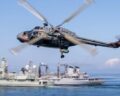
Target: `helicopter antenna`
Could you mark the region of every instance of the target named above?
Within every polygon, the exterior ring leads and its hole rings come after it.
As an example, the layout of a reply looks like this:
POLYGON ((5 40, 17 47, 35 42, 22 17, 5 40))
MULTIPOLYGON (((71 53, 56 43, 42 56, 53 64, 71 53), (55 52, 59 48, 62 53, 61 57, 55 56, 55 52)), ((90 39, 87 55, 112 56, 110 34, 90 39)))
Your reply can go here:
POLYGON ((72 14, 60 24, 56 27, 59 27, 65 24, 66 23, 70 22, 70 21, 83 11, 90 5, 95 1, 93 0, 85 0, 83 4, 72 14))

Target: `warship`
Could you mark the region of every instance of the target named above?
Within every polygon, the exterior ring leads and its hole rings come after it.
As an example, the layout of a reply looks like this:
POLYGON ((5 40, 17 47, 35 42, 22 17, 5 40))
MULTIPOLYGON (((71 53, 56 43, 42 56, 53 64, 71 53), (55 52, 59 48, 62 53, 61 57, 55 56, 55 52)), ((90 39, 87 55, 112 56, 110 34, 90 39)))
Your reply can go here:
POLYGON ((50 82, 51 81, 45 78, 41 78, 41 74, 40 71, 41 71, 40 69, 42 65, 41 64, 38 68, 37 65, 32 64, 31 60, 29 63, 30 64, 25 65, 25 67, 23 67, 19 70, 21 71, 17 73, 15 72, 8 72, 8 69, 7 60, 4 58, 1 59, 0 68, 0 86, 12 86, 23 87, 27 87, 34 86, 32 87, 37 86, 47 86, 50 82))
POLYGON ((26 87, 34 87, 38 86, 38 87, 57 86, 72 86, 89 85, 99 85, 104 83, 105 82, 101 79, 97 78, 93 78, 89 77, 87 73, 85 72, 81 72, 79 67, 75 66, 71 66, 67 64, 58 64, 57 68, 57 72, 56 73, 52 73, 48 72, 48 65, 41 63, 38 65, 33 64, 32 61, 31 61, 19 70, 21 71, 17 73, 13 72, 8 72, 8 67, 7 60, 4 58, 2 58, 0 62, 0 86, 9 86, 26 87), (59 70, 61 70, 60 67, 63 66, 64 66, 64 70, 65 69, 63 73, 59 70), (44 72, 42 72, 43 70, 42 70, 44 66, 44 72))
POLYGON ((63 64, 61 65, 64 66, 65 66, 65 73, 61 75, 60 76, 59 70, 59 66, 58 69, 58 77, 61 79, 56 80, 54 83, 55 86, 73 86, 88 85, 93 85, 91 86, 96 85, 100 85, 104 83, 104 81, 103 80, 99 78, 95 78, 91 77, 85 72, 81 72, 79 67, 77 66, 71 66, 63 64))

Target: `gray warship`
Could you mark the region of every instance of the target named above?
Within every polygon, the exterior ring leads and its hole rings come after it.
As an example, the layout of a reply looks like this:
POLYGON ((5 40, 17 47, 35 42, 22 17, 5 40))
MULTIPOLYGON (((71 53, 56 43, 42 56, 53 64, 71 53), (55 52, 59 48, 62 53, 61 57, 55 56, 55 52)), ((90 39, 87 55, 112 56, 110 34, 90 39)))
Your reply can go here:
POLYGON ((81 72, 79 67, 77 66, 73 66, 66 64, 58 64, 57 68, 57 72, 55 73, 48 72, 48 65, 43 63, 41 63, 38 65, 33 64, 32 61, 31 61, 19 70, 21 71, 17 73, 13 72, 8 72, 8 67, 7 60, 4 58, 2 58, 0 62, 0 86, 9 86, 26 87, 33 87, 38 86, 38 87, 55 86, 73 86, 90 85, 100 85, 104 83, 105 82, 101 79, 97 78, 92 78, 85 72, 81 72), (61 66, 64 66, 64 71, 62 74, 60 71, 61 66), (44 74, 42 74, 42 69, 44 66, 44 74))

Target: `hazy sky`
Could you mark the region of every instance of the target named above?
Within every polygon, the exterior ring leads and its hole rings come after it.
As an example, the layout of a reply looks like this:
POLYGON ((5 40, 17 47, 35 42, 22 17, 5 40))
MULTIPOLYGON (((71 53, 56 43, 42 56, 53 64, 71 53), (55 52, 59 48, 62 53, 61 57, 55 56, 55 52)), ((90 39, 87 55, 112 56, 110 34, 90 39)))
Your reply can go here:
MULTIPOLYGON (((61 60, 60 57, 60 53, 58 49, 52 49, 41 47, 39 48, 31 46, 22 51, 21 53, 16 56, 12 55, 9 50, 12 48, 21 44, 16 38, 17 34, 23 31, 30 30, 36 26, 38 25, 42 25, 42 22, 40 21, 30 13, 23 8, 18 4, 18 0, 1 0, 0 5, 0 54, 0 58, 4 57, 8 58, 9 70, 17 70, 21 67, 25 65, 30 60, 32 60, 35 64, 39 64, 41 61, 50 65, 51 69, 54 69, 56 65, 60 62, 65 63, 69 63, 73 65, 77 65, 81 67, 81 70, 93 73, 100 72, 104 72, 109 73, 116 72, 120 73, 120 62, 115 63, 114 67, 106 63, 108 61, 113 61, 110 59, 114 59, 120 61, 120 48, 118 49, 105 48, 101 47, 97 47, 98 53, 99 54, 93 57, 86 51, 78 46, 69 48, 70 52, 69 54, 66 54, 65 58, 61 60)), ((91 5, 88 9, 83 12, 69 23, 62 26, 76 33, 78 36, 93 39, 102 41, 107 42, 116 41, 118 40, 114 37, 120 34, 120 0, 95 0, 95 3, 91 5)), ((56 25, 60 23, 73 12, 78 8, 83 1, 84 0, 29 0, 29 2, 37 8, 48 20, 50 22, 54 25, 56 25)))

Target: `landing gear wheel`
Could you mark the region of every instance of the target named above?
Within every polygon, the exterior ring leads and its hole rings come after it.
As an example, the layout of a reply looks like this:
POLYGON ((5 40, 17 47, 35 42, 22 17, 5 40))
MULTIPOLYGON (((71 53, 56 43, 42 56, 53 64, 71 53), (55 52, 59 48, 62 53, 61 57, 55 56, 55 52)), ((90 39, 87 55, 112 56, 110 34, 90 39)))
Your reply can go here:
POLYGON ((66 56, 62 55, 61 54, 61 58, 64 58, 66 56))

